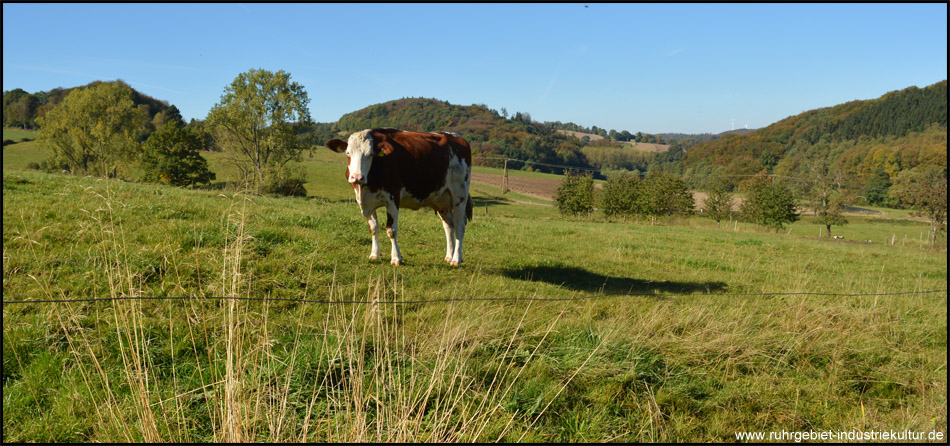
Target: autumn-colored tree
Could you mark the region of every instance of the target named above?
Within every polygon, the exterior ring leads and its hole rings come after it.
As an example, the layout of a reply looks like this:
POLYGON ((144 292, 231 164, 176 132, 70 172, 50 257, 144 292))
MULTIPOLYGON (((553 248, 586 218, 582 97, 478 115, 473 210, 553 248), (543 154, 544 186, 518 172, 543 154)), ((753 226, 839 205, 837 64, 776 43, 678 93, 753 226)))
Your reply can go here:
POLYGON ((937 234, 945 229, 947 210, 947 170, 945 166, 930 166, 922 168, 904 171, 899 174, 890 190, 891 195, 896 198, 901 206, 908 207, 916 210, 919 215, 926 216, 930 222, 930 242, 933 247, 936 242, 937 234))

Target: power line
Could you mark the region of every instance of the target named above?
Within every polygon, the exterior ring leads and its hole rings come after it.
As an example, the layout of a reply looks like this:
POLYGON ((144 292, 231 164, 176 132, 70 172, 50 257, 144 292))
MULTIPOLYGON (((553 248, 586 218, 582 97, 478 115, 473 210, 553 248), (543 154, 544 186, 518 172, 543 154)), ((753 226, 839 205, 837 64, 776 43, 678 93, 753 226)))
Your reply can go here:
POLYGON ((415 304, 456 302, 503 301, 575 301, 602 298, 627 297, 661 297, 726 296, 749 297, 788 296, 800 295, 854 297, 908 295, 917 294, 927 294, 947 292, 946 288, 934 290, 870 293, 805 292, 722 293, 623 293, 617 292, 559 298, 527 297, 467 298, 452 298, 413 300, 326 300, 304 299, 226 296, 209 296, 205 297, 189 296, 133 296, 98 298, 71 299, 23 300, 3 300, 2 304, 57 303, 94 302, 134 300, 230 300, 292 302, 324 304, 415 304))

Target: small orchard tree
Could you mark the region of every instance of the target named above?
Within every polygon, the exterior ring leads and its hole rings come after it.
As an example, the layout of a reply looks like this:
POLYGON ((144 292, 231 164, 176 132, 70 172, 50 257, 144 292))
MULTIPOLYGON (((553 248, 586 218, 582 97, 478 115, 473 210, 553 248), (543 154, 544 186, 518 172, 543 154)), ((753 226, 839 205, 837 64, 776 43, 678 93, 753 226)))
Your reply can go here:
POLYGON ((564 179, 558 188, 555 195, 555 201, 559 212, 563 215, 571 215, 576 216, 583 213, 585 214, 590 213, 593 209, 594 198, 593 189, 593 179, 591 175, 578 175, 569 173, 564 179))
POLYGON ((622 216, 625 222, 627 216, 636 213, 636 207, 638 188, 640 181, 637 175, 624 171, 620 172, 608 178, 600 197, 601 206, 607 218, 622 216))
POLYGON ((180 186, 190 186, 209 183, 215 179, 215 174, 209 170, 207 162, 198 152, 202 144, 198 135, 192 130, 186 127, 179 121, 171 120, 156 131, 145 141, 141 164, 145 172, 145 180, 180 186))
POLYGON ((114 82, 76 89, 69 93, 62 102, 48 111, 38 122, 40 128, 38 139, 52 150, 51 164, 66 166, 71 172, 101 176, 110 175, 128 160, 137 159, 140 146, 136 138, 145 122, 133 103, 131 88, 119 82, 114 82))
POLYGON ((280 69, 276 73, 261 69, 252 69, 239 75, 225 89, 220 102, 211 109, 206 121, 218 145, 259 192, 264 187, 267 175, 276 173, 290 161, 299 161, 301 152, 312 149, 309 139, 304 137, 304 131, 310 131, 313 125, 308 108, 309 99, 303 86, 290 80, 290 74, 280 69))
POLYGON ((890 190, 891 195, 896 199, 901 206, 915 209, 919 215, 926 216, 930 222, 930 228, 929 237, 931 246, 935 246, 937 234, 945 228, 947 209, 947 167, 933 166, 901 171, 890 190))
POLYGON ((695 204, 693 197, 685 181, 680 177, 665 173, 655 173, 647 176, 640 186, 640 190, 637 196, 637 207, 640 212, 651 217, 651 224, 655 222, 656 218, 661 216, 682 215, 691 213, 695 204))
POLYGON ((794 194, 785 186, 771 182, 763 178, 758 178, 747 183, 748 197, 741 207, 740 212, 746 220, 776 230, 782 230, 786 224, 797 221, 799 217, 797 212, 794 194))
POLYGON ((823 163, 815 163, 810 170, 812 181, 807 192, 810 206, 814 211, 816 218, 814 223, 826 226, 827 237, 831 238, 831 226, 836 225, 843 225, 848 223, 843 214, 844 206, 851 202, 851 196, 843 186, 844 177, 840 170, 831 170, 823 163))
POLYGON ((714 180, 707 191, 708 196, 704 203, 705 214, 710 218, 717 222, 717 227, 720 227, 721 221, 731 217, 732 213, 732 207, 734 202, 732 193, 730 192, 729 185, 725 180, 714 180))

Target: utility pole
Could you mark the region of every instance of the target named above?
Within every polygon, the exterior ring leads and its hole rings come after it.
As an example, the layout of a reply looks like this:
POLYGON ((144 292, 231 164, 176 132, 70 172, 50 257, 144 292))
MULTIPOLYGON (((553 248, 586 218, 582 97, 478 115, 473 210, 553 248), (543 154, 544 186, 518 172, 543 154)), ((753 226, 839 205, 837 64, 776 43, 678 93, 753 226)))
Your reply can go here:
POLYGON ((504 167, 503 188, 503 194, 507 193, 509 191, 508 182, 508 163, 509 159, 507 156, 504 161, 504 167))

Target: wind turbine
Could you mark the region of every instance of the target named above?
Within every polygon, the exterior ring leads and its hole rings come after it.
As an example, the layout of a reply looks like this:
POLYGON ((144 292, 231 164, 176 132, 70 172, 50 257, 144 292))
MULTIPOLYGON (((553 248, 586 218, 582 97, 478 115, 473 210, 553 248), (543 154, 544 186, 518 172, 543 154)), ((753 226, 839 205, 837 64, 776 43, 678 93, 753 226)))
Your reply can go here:
POLYGON ((745 129, 748 129, 748 124, 749 124, 748 120, 745 124, 745 129))

